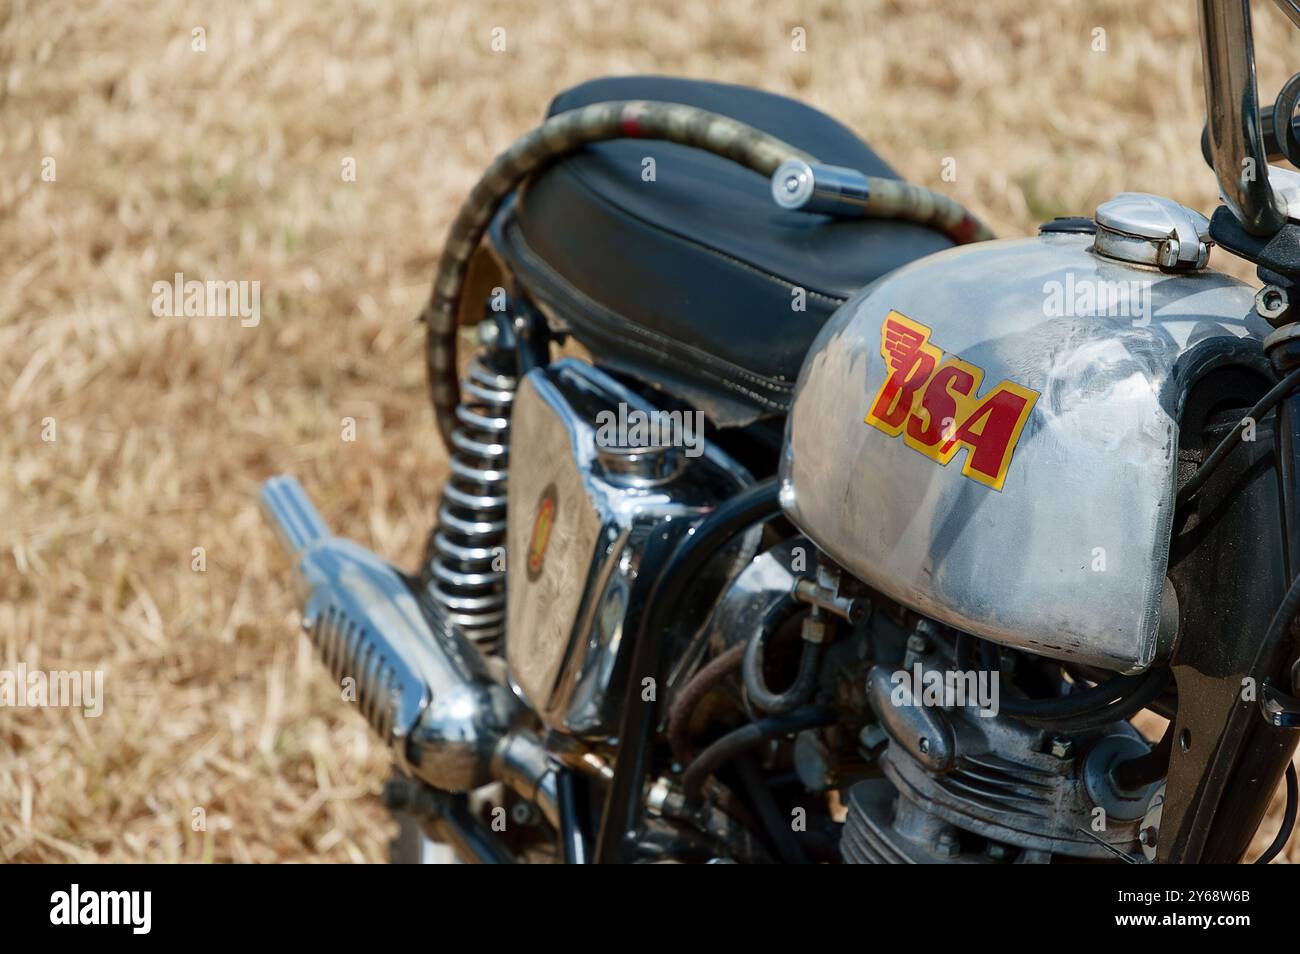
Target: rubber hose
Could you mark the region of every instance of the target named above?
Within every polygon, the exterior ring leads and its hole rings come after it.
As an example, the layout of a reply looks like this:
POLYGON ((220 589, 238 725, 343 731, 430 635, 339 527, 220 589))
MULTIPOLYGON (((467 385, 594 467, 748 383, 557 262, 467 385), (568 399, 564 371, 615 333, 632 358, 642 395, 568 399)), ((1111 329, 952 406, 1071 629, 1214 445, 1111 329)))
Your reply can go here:
POLYGON ((687 764, 694 755, 689 736, 690 720, 698 704, 717 684, 740 666, 747 646, 741 643, 728 649, 711 660, 692 677, 676 697, 669 709, 668 736, 670 747, 677 762, 682 765, 687 764))
POLYGON ((766 630, 758 630, 750 640, 745 651, 742 670, 744 685, 750 701, 759 711, 774 715, 787 713, 799 707, 810 699, 815 688, 822 654, 822 645, 804 640, 795 682, 787 689, 779 693, 772 692, 767 686, 763 672, 763 641, 767 634, 766 630))
POLYGON ((1289 762, 1285 774, 1286 794, 1286 805, 1282 822, 1273 841, 1261 856, 1255 860, 1255 864, 1268 864, 1282 851, 1290 837, 1295 824, 1300 793, 1297 781, 1297 773, 1294 762, 1289 762))
POLYGON ((1143 755, 1119 762, 1110 770, 1111 780, 1120 791, 1137 792, 1167 776, 1175 725, 1171 719, 1164 733, 1156 745, 1143 755))
POLYGON ((1300 367, 1284 377, 1253 406, 1242 419, 1220 442, 1188 481, 1177 493, 1175 510, 1182 509, 1201 488, 1212 473, 1241 441, 1246 420, 1258 421, 1300 385, 1300 367))
POLYGON ((788 714, 761 719, 728 733, 704 749, 701 753, 687 768, 683 776, 683 788, 688 802, 698 802, 707 780, 733 758, 762 744, 767 740, 803 730, 831 724, 837 720, 833 709, 825 706, 810 706, 788 714))
POLYGON ((1115 722, 1127 719, 1145 707, 1161 694, 1169 684, 1173 673, 1167 668, 1151 669, 1137 688, 1114 703, 1094 711, 1069 719, 1044 721, 1021 717, 1021 721, 1042 725, 1062 731, 1082 732, 1101 728, 1115 722))
POLYGON ((1146 678, 1146 674, 1136 674, 1116 677, 1093 687, 1065 696, 1048 699, 1000 699, 999 712, 1027 722, 1041 722, 1062 721, 1095 712, 1138 688, 1146 678))

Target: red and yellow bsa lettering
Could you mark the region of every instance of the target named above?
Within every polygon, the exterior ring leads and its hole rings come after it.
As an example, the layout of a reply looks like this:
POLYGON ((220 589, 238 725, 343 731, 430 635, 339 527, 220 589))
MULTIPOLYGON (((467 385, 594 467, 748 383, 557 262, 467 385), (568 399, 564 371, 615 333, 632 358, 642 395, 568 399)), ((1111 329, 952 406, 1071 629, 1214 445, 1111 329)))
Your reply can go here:
POLYGON ((984 371, 952 355, 947 356, 930 342, 930 329, 891 309, 881 327, 881 353, 890 372, 874 400, 864 421, 891 436, 901 436, 909 447, 946 466, 961 447, 967 448, 962 474, 1000 492, 1017 442, 1039 394, 1004 379, 982 397, 978 395, 984 371))

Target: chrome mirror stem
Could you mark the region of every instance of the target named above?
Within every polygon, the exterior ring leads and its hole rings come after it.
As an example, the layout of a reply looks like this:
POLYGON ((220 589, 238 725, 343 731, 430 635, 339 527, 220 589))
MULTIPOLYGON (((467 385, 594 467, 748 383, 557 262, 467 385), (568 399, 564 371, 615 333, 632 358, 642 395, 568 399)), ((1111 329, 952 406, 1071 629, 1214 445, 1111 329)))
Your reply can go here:
POLYGON ((1200 0, 1199 8, 1210 147, 1214 167, 1225 202, 1247 231, 1256 235, 1273 235, 1285 222, 1269 182, 1269 166, 1262 136, 1250 20, 1249 0, 1200 0))

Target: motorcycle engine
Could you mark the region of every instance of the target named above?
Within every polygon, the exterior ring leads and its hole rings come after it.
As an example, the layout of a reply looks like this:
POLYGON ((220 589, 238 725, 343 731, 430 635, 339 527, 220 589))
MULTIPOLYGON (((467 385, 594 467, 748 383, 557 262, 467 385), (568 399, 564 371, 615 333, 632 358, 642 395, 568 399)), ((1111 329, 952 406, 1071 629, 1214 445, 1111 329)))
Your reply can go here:
POLYGON ((963 673, 963 679, 980 681, 975 696, 994 699, 992 707, 924 704, 902 685, 937 685, 958 669, 934 624, 921 625, 909 640, 901 672, 909 677, 905 682, 891 666, 876 665, 867 676, 868 700, 880 723, 864 731, 863 746, 877 747, 883 778, 860 782, 848 789, 847 820, 840 848, 846 861, 860 863, 993 862, 1048 862, 1055 856, 1101 860, 1141 851, 1139 826, 1153 791, 1148 785, 1129 792, 1116 787, 1108 772, 1117 760, 1145 755, 1149 745, 1129 723, 1121 721, 1085 737, 1060 735, 997 715, 993 681, 1001 679, 1001 672, 963 673))
MULTIPOLYGON (((847 863, 1044 863, 1056 860, 1113 860, 1115 856, 1142 854, 1141 829, 1155 786, 1119 787, 1110 773, 1116 762, 1145 754, 1150 744, 1125 720, 1085 732, 1060 733, 1019 722, 999 712, 1001 688, 1014 681, 1056 669, 1037 656, 980 642, 980 663, 959 662, 958 639, 970 637, 913 612, 875 591, 859 589, 860 601, 869 608, 860 621, 841 627, 823 666, 821 695, 863 710, 857 737, 826 746, 807 733, 795 744, 794 768, 811 791, 842 790, 845 813, 839 851, 847 863)), ((716 653, 756 638, 770 638, 800 579, 798 555, 816 551, 807 539, 797 536, 757 555, 726 589, 705 629, 716 653)))

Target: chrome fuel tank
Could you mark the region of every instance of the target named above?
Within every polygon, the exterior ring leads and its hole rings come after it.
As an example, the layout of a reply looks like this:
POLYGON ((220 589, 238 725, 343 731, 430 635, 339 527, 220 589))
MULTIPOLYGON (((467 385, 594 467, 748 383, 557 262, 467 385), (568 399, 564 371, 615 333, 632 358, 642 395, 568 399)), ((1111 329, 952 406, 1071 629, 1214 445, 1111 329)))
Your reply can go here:
POLYGON ((1253 312, 1253 293, 1244 283, 1210 270, 1169 273, 1106 258, 1093 251, 1092 234, 1048 234, 1029 239, 988 242, 945 251, 890 274, 842 306, 815 341, 799 376, 781 458, 782 505, 797 527, 867 584, 924 614, 997 643, 1126 672, 1139 671, 1166 651, 1160 623, 1176 479, 1178 419, 1189 385, 1202 370, 1228 359, 1256 364, 1267 327, 1253 312))

